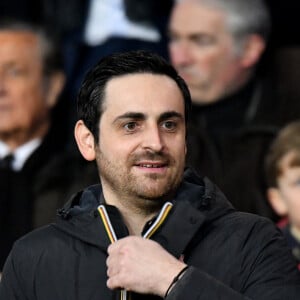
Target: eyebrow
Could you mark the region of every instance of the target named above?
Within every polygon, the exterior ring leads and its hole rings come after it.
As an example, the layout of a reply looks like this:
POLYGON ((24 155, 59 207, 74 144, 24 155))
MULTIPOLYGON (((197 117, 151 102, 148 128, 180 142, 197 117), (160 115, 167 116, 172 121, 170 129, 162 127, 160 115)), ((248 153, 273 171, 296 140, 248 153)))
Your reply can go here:
MULTIPOLYGON (((205 37, 213 38, 211 33, 209 33, 201 31, 197 31, 193 32, 190 32, 184 35, 184 38, 186 38, 190 40, 194 40, 199 38, 200 37, 205 37)), ((172 29, 169 29, 167 33, 167 35, 170 39, 173 35, 174 37, 181 35, 174 30, 173 32, 172 29)))
POLYGON ((184 120, 184 116, 181 114, 175 111, 167 111, 160 115, 159 120, 160 121, 162 121, 170 118, 174 118, 174 117, 179 119, 184 120))
MULTIPOLYGON (((117 122, 120 120, 127 119, 144 120, 147 118, 146 114, 138 112, 127 112, 119 116, 114 119, 113 123, 117 122)), ((166 111, 160 115, 158 121, 160 122, 169 118, 178 118, 182 120, 184 120, 184 116, 181 114, 175 111, 166 111)))
POLYGON ((136 119, 141 120, 146 119, 146 115, 142 113, 136 112, 127 112, 115 118, 113 122, 114 123, 120 120, 127 119, 136 119))

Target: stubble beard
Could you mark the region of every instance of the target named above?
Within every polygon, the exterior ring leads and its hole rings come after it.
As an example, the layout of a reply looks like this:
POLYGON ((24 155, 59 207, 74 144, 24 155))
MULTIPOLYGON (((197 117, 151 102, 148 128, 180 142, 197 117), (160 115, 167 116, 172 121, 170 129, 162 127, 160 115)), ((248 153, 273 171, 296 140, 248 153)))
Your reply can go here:
POLYGON ((153 154, 147 155, 132 156, 129 161, 128 165, 122 165, 117 162, 111 162, 99 148, 97 151, 97 162, 101 180, 103 185, 110 188, 111 191, 120 198, 120 201, 126 202, 127 205, 136 207, 138 209, 152 211, 159 209, 163 203, 172 199, 181 181, 183 171, 183 167, 176 166, 175 160, 169 156, 164 156, 164 159, 168 161, 168 167, 173 169, 177 168, 177 172, 172 172, 168 175, 153 174, 149 173, 142 176, 138 176, 130 171, 132 170, 135 161, 137 161, 143 157, 143 159, 154 159, 153 154))

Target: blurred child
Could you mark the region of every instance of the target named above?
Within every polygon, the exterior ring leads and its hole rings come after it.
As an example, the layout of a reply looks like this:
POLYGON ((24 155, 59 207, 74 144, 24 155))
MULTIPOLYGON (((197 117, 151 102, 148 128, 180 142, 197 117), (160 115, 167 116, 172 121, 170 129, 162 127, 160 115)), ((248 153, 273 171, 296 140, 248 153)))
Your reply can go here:
POLYGON ((300 121, 291 123, 281 130, 271 146, 271 147, 266 159, 266 172, 268 184, 267 195, 269 202, 277 214, 282 217, 285 222, 281 222, 278 224, 286 238, 294 256, 298 262, 298 267, 300 271, 300 121))

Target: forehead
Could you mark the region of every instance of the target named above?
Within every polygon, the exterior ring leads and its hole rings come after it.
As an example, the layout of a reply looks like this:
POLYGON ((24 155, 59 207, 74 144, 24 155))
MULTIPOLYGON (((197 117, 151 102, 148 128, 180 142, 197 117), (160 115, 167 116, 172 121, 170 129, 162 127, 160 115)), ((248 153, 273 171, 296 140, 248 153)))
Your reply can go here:
POLYGON ((219 9, 203 4, 199 2, 191 1, 184 1, 178 3, 173 10, 171 17, 170 25, 170 29, 175 31, 184 32, 188 34, 194 34, 199 32, 199 31, 203 32, 212 33, 218 31, 225 31, 226 14, 219 9))
POLYGON ((105 91, 104 112, 113 112, 117 114, 121 114, 130 111, 149 113, 151 112, 159 114, 160 112, 173 110, 184 114, 184 100, 181 92, 175 81, 167 76, 147 73, 141 74, 132 74, 120 76, 112 79, 108 82, 105 91))
POLYGON ((37 58, 40 57, 40 53, 38 45, 38 37, 34 34, 26 31, 0 30, 0 54, 1 52, 0 59, 1 61, 5 60, 5 61, 9 60, 16 61, 27 61, 36 62, 37 58))
POLYGON ((285 170, 292 167, 299 166, 300 166, 300 153, 295 150, 291 150, 284 155, 280 161, 280 166, 282 170, 285 170))

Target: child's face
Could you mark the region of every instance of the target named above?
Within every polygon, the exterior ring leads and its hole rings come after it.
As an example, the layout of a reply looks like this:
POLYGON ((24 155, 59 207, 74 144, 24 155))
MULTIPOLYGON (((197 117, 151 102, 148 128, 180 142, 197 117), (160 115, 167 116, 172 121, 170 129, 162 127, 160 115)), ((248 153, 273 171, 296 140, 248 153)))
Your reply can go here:
POLYGON ((294 153, 289 151, 282 159, 280 163, 282 174, 278 178, 278 193, 279 201, 282 201, 282 205, 285 207, 287 216, 288 216, 290 223, 300 229, 300 166, 291 166, 291 162, 294 157, 294 153))

